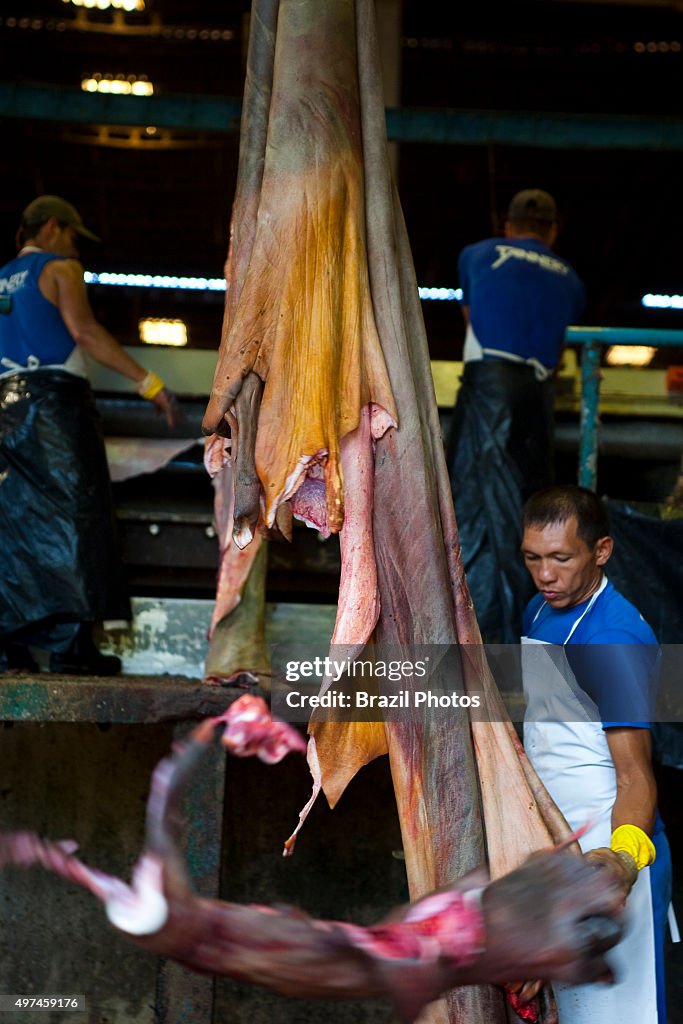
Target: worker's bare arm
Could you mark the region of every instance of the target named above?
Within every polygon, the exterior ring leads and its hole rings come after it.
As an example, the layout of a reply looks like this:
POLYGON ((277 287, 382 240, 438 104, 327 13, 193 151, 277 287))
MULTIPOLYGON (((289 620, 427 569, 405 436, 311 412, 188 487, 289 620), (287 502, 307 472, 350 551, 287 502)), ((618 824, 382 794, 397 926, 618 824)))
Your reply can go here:
MULTIPOLYGON (((128 354, 104 326, 96 320, 88 299, 81 264, 77 259, 51 260, 42 271, 38 285, 44 297, 58 307, 65 324, 76 344, 98 363, 119 373, 138 385, 148 378, 147 370, 128 354)), ((169 427, 174 427, 180 421, 179 407, 174 396, 157 377, 160 389, 149 396, 143 393, 143 397, 149 397, 159 413, 163 414, 169 427)))
POLYGON ((654 860, 655 849, 649 838, 654 828, 657 794, 651 758, 651 738, 649 730, 629 727, 612 727, 605 730, 609 748, 616 770, 617 794, 611 815, 612 835, 611 848, 601 847, 589 852, 586 856, 593 864, 607 869, 616 878, 620 878, 626 896, 637 877, 639 868, 654 860))
POLYGON ((127 353, 105 327, 99 323, 95 317, 89 302, 83 277, 83 268, 78 260, 52 260, 44 269, 39 282, 41 293, 58 307, 67 328, 78 346, 99 363, 120 373, 127 378, 137 383, 145 378, 146 370, 127 353))
POLYGON ((650 836, 653 830, 656 810, 657 792, 652 764, 651 735, 649 729, 622 727, 606 728, 606 737, 616 772, 617 794, 612 813, 612 830, 623 824, 635 824, 650 836))

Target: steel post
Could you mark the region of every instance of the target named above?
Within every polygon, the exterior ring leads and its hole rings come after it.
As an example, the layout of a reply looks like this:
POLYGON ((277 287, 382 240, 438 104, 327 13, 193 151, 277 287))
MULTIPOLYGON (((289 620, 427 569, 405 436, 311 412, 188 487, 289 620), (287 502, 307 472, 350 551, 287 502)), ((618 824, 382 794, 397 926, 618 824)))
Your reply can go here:
POLYGON ((595 490, 597 483, 597 469, 599 416, 600 358, 601 348, 599 343, 594 341, 586 341, 582 347, 581 360, 581 377, 582 383, 578 480, 580 486, 595 490))

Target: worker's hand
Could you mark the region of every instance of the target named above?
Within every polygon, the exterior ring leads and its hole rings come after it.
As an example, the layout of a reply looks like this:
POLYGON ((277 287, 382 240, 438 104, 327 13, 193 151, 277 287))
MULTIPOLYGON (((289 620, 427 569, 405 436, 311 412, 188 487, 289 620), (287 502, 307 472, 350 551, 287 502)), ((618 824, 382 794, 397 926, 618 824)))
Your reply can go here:
POLYGON ((151 399, 156 408, 157 414, 164 414, 168 427, 172 428, 178 425, 182 419, 182 411, 176 396, 172 391, 165 387, 151 399))
POLYGON ((485 917, 486 948, 473 967, 480 980, 504 983, 516 978, 555 980, 577 983, 614 980, 605 953, 622 937, 621 912, 623 905, 623 888, 615 874, 597 871, 583 859, 567 852, 554 852, 534 854, 518 869, 490 884, 483 892, 482 905, 485 917))
POLYGON ((601 847, 590 851, 584 856, 584 860, 600 872, 608 874, 618 882, 622 889, 624 902, 628 895, 638 875, 638 870, 635 860, 625 852, 616 852, 606 847, 601 847))
POLYGON ((136 382, 136 389, 142 398, 153 403, 156 408, 157 414, 163 413, 169 428, 175 427, 182 419, 181 410, 175 394, 166 387, 162 378, 153 371, 148 371, 146 375, 136 382))

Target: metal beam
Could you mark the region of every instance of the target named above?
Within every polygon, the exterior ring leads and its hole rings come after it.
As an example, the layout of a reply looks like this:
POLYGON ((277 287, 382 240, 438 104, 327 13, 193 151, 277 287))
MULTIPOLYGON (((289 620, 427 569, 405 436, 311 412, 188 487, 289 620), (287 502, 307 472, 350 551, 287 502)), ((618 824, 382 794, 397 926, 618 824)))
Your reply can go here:
POLYGON ((578 482, 580 486, 594 490, 597 482, 597 466, 599 423, 600 347, 598 343, 588 341, 583 346, 581 354, 581 378, 582 382, 580 424, 580 441, 578 475, 578 482))
POLYGON ((0 86, 0 117, 42 120, 56 122, 143 126, 152 125, 160 127, 214 132, 231 135, 238 133, 241 113, 241 100, 236 98, 185 95, 169 96, 132 96, 91 93, 78 89, 3 82, 0 86))
MULTIPOLYGON (((424 110, 390 107, 385 114, 389 141, 465 145, 497 144, 543 148, 663 150, 683 152, 683 119, 527 112, 483 111, 444 109, 424 110)), ((9 83, 0 85, 0 117, 78 123, 162 127, 234 135, 239 132, 241 100, 233 97, 178 95, 156 95, 145 97, 93 94, 71 88, 9 83)))
POLYGON ((569 326, 565 334, 565 341, 570 344, 584 344, 595 343, 605 345, 620 344, 618 345, 652 346, 666 348, 670 347, 683 348, 683 329, 606 327, 598 326, 569 326))
POLYGON ((470 145, 496 144, 539 148, 669 150, 683 151, 683 120, 624 116, 587 115, 538 112, 475 111, 461 110, 417 110, 416 109, 387 110, 387 127, 389 138, 396 141, 470 145))

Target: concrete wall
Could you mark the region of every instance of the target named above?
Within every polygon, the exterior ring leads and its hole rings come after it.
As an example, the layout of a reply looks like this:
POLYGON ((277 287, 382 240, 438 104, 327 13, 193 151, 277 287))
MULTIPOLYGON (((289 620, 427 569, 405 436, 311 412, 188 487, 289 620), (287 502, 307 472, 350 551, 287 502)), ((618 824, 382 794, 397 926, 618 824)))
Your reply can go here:
MULTIPOLYGON (((228 761, 222 869, 222 897, 236 901, 291 903, 314 915, 371 923, 406 898, 403 863, 391 855, 402 846, 386 757, 363 769, 333 813, 321 797, 303 830, 293 858, 281 858, 282 843, 290 833, 311 790, 305 759, 291 756, 278 766, 267 767, 256 761, 228 761)), ((145 804, 152 768, 170 749, 172 725, 37 724, 18 722, 1 726, 0 829, 31 829, 48 838, 77 838, 84 861, 127 879, 142 842, 145 804)), ((82 993, 87 997, 87 1013, 22 1012, 16 1020, 27 1024, 139 1024, 209 1024, 197 1008, 192 988, 197 976, 187 975, 186 1003, 168 1015, 157 987, 157 960, 117 937, 92 896, 35 867, 29 871, 8 870, 0 873, 0 992, 29 994, 82 993)), ((389 1007, 375 1003, 300 1002, 221 980, 216 988, 215 1024, 326 1024, 332 1014, 337 1024, 383 1024, 393 1019, 389 1007)))

